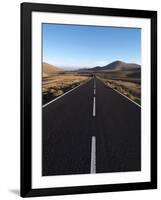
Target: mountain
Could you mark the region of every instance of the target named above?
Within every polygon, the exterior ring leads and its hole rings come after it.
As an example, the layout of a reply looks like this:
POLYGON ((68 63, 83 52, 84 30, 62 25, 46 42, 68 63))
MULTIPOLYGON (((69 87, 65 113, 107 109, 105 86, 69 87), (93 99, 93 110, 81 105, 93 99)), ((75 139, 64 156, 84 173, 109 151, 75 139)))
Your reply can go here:
POLYGON ((62 69, 53 65, 49 64, 45 62, 43 62, 43 77, 50 75, 56 72, 62 71, 62 69))
POLYGON ((130 70, 136 70, 140 69, 141 66, 137 64, 133 63, 127 63, 120 61, 117 61, 113 62, 101 68, 103 69, 100 69, 104 71, 105 70, 127 70, 125 71, 130 70))
POLYGON ((107 65, 100 67, 102 66, 95 66, 97 67, 83 69, 79 69, 79 71, 85 71, 83 70, 90 72, 103 72, 101 71, 105 72, 108 71, 106 72, 111 71, 135 71, 135 70, 137 71, 141 69, 141 66, 137 64, 133 63, 127 63, 120 61, 115 61, 107 65))

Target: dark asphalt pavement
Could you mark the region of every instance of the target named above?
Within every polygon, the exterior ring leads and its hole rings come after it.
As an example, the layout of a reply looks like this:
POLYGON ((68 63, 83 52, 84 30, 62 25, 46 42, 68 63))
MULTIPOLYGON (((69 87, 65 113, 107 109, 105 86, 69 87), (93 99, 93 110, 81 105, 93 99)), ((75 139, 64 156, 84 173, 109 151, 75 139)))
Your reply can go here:
POLYGON ((42 160, 42 176, 54 175, 81 174, 90 173, 91 165, 91 146, 92 136, 95 136, 96 142, 96 150, 95 154, 96 168, 96 173, 111 172, 136 171, 141 170, 141 108, 129 100, 107 86, 96 78, 92 78, 91 80, 69 93, 48 105, 42 109, 43 122, 43 128, 42 139, 43 143, 42 160), (94 83, 95 82, 96 87, 95 102, 96 114, 94 117, 93 112, 94 107, 93 103, 94 95, 94 83))

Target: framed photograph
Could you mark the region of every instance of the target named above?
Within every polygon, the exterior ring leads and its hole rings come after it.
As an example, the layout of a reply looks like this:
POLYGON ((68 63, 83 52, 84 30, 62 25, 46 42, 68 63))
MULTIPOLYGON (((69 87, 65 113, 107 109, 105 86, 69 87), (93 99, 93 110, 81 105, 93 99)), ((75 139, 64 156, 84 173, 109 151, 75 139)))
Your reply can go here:
POLYGON ((150 11, 104 8, 28 3, 21 3, 21 10, 21 196, 25 197, 49 195, 56 195, 89 193, 147 189, 157 189, 157 11, 150 11))

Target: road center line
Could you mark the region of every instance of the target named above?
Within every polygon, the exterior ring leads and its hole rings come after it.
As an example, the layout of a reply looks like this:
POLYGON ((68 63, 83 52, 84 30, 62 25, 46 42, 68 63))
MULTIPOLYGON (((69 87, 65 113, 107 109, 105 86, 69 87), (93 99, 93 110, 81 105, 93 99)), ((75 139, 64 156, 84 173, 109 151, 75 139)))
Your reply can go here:
POLYGON ((94 79, 94 90, 93 103, 93 117, 97 116, 96 115, 96 86, 95 77, 94 79))
POLYGON ((96 115, 96 99, 94 95, 93 100, 93 117, 97 116, 96 115))
POLYGON ((96 95, 96 89, 94 89, 94 95, 96 95))
POLYGON ((96 87, 96 83, 94 78, 94 90, 96 87))
POLYGON ((91 147, 91 164, 90 173, 93 173, 91 174, 96 173, 96 137, 94 136, 92 136, 91 147))

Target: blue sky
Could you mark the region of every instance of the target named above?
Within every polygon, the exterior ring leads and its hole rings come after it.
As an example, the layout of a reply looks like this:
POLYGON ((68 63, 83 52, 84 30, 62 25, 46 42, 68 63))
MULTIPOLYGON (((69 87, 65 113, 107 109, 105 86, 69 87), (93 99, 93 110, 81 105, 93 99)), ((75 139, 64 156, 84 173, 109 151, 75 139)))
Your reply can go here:
POLYGON ((73 69, 85 67, 103 66, 107 64, 116 60, 120 60, 125 62, 136 63, 141 64, 141 29, 129 28, 110 27, 88 26, 70 25, 48 24, 43 24, 43 61, 66 69, 73 69))

